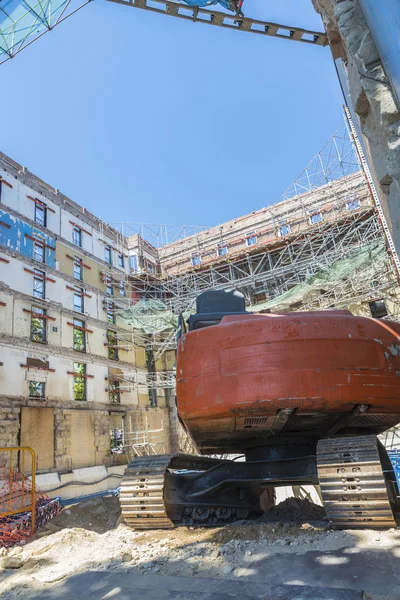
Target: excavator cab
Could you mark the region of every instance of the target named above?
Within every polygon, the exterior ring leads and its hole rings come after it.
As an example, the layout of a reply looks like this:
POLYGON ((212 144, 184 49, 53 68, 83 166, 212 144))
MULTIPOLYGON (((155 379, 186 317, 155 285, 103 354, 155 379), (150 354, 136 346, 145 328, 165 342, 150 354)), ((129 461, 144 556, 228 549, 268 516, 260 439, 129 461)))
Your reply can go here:
POLYGON ((246 313, 245 306, 245 299, 242 293, 235 290, 209 290, 199 295, 196 299, 196 313, 191 315, 186 322, 182 312, 179 316, 177 337, 178 341, 184 333, 202 328, 219 324, 223 317, 229 315, 236 315, 246 313))

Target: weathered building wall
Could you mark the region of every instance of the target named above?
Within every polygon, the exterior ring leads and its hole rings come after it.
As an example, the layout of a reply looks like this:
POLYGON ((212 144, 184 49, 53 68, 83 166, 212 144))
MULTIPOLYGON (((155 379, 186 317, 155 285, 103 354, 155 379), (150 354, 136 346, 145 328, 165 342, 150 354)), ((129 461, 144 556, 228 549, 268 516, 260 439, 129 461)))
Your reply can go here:
MULTIPOLYGON (((313 0, 314 7, 321 15, 327 32, 333 56, 341 78, 345 77, 346 81, 342 87, 349 87, 350 99, 346 98, 347 103, 351 103, 358 118, 364 137, 364 144, 372 173, 398 253, 400 252, 400 108, 396 101, 396 97, 384 70, 381 59, 362 11, 359 0, 313 0)), ((385 2, 375 2, 375 11, 385 11, 385 2)))

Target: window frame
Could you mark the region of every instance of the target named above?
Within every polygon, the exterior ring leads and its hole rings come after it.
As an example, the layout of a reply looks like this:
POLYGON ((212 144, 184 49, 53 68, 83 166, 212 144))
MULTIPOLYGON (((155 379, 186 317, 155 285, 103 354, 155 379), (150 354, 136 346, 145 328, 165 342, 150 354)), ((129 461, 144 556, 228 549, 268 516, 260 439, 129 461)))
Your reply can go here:
POLYGON ((34 205, 35 205, 34 212, 34 222, 41 226, 45 228, 47 227, 47 207, 42 203, 36 202, 35 200, 34 205), (37 218, 40 211, 42 212, 43 216, 43 222, 42 220, 37 218))
POLYGON ((279 223, 279 237, 284 237, 290 234, 291 232, 291 228, 290 224, 286 222, 281 222, 283 223, 279 223), (285 232, 281 231, 285 228, 285 232))
POLYGON ((87 401, 87 388, 86 367, 86 363, 82 363, 74 362, 73 365, 73 370, 74 374, 73 379, 73 397, 74 401, 87 401), (76 398, 76 387, 78 384, 83 386, 82 398, 76 398), (82 367, 82 372, 77 371, 77 366, 82 367))
POLYGON ((119 360, 119 352, 118 347, 114 347, 118 345, 117 332, 113 330, 107 329, 107 341, 108 359, 113 360, 119 360), (111 345, 110 347, 110 343, 111 341, 111 345))
POLYGON ((222 242, 218 244, 217 249, 217 256, 219 257, 226 256, 228 253, 228 246, 226 242, 222 242))
POLYGON ((110 378, 109 385, 109 403, 112 404, 121 404, 121 398, 120 381, 116 380, 111 380, 110 378))
POLYGON ((46 278, 45 272, 38 269, 34 268, 33 283, 33 294, 32 292, 33 297, 40 299, 45 299, 46 293, 46 283, 45 276, 46 278), (39 281, 42 289, 38 295, 38 290, 34 288, 38 283, 39 281))
POLYGON ((86 353, 86 340, 85 321, 78 319, 74 317, 73 320, 73 349, 78 352, 82 353, 86 353), (76 347, 79 345, 76 343, 75 336, 77 335, 81 336, 82 340, 82 348, 76 347))
POLYGON ((117 266, 124 268, 125 266, 124 256, 123 253, 118 253, 117 258, 117 266))
POLYGON ((310 217, 310 224, 312 225, 317 224, 323 221, 323 216, 321 212, 319 210, 319 212, 311 214, 310 217), (315 216, 316 217, 320 217, 318 219, 314 221, 315 216))
POLYGON ((34 343, 41 343, 43 344, 47 343, 47 328, 46 309, 33 306, 31 308, 30 333, 30 341, 34 343), (39 337, 42 339, 35 339, 34 328, 34 320, 41 322, 41 326, 42 333, 39 337))
POLYGON ((82 247, 82 229, 79 227, 75 225, 73 225, 72 239, 72 243, 76 246, 78 247, 82 247), (77 243, 77 239, 78 241, 80 243, 77 243))
POLYGON ((32 399, 46 399, 46 383, 44 382, 40 382, 36 381, 28 380, 28 397, 32 399), (40 394, 31 394, 31 385, 38 386, 43 390, 40 394))
POLYGON ((81 258, 79 257, 73 257, 73 278, 79 281, 83 281, 83 262, 81 258), (76 267, 80 268, 79 269, 79 277, 77 277, 75 271, 76 267))
POLYGON ((107 322, 115 325, 116 323, 115 305, 113 303, 107 302, 106 310, 107 318, 107 322), (111 315, 111 319, 110 321, 110 317, 111 315))
POLYGON ((104 258, 105 262, 109 265, 111 265, 113 264, 112 255, 112 247, 108 244, 107 243, 104 247, 104 258))
POLYGON ((346 206, 347 210, 351 211, 358 210, 356 209, 360 208, 360 200, 358 196, 357 196, 353 198, 346 199, 346 206))
POLYGON ((197 266, 201 265, 202 261, 202 256, 201 258, 200 252, 194 252, 196 253, 192 253, 191 260, 192 266, 197 266))
POLYGON ((74 286, 73 311, 81 313, 84 313, 84 294, 83 289, 78 286, 74 286), (80 299, 80 304, 81 308, 79 309, 76 308, 76 298, 79 297, 80 299))
POLYGON ((34 241, 33 244, 32 257, 36 262, 40 262, 41 264, 45 264, 46 262, 46 255, 45 246, 42 242, 34 241), (38 252, 39 254, 39 259, 38 256, 38 252))
POLYGON ((246 241, 246 246, 249 247, 253 246, 258 244, 258 238, 257 233, 256 231, 252 231, 245 234, 246 241))

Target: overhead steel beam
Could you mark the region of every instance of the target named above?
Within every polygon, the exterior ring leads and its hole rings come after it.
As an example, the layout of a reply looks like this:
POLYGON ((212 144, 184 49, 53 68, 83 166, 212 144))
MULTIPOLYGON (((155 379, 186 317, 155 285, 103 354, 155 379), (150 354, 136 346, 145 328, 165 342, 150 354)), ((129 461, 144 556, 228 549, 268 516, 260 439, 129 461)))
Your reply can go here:
POLYGON ((300 28, 254 19, 247 17, 240 17, 217 11, 195 7, 169 0, 108 0, 108 1, 146 10, 157 13, 177 17, 195 22, 199 22, 230 29, 249 32, 272 37, 297 41, 320 46, 324 46, 328 45, 328 39, 326 33, 322 32, 317 32, 300 28))

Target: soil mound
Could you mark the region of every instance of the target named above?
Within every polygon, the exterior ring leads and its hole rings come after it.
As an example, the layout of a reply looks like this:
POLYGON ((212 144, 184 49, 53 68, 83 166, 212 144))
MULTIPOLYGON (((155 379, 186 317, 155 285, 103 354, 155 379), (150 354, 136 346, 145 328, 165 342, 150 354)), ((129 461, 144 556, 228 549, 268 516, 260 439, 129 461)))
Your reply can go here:
POLYGON ((103 533, 117 527, 118 521, 121 513, 119 501, 119 498, 114 496, 105 496, 107 497, 93 498, 67 507, 56 517, 51 522, 52 526, 59 528, 81 528, 99 533, 103 533))
POLYGON ((327 519, 325 511, 323 507, 315 504, 306 499, 300 499, 291 497, 273 507, 261 517, 257 520, 264 522, 281 522, 304 523, 312 521, 321 521, 327 519))

